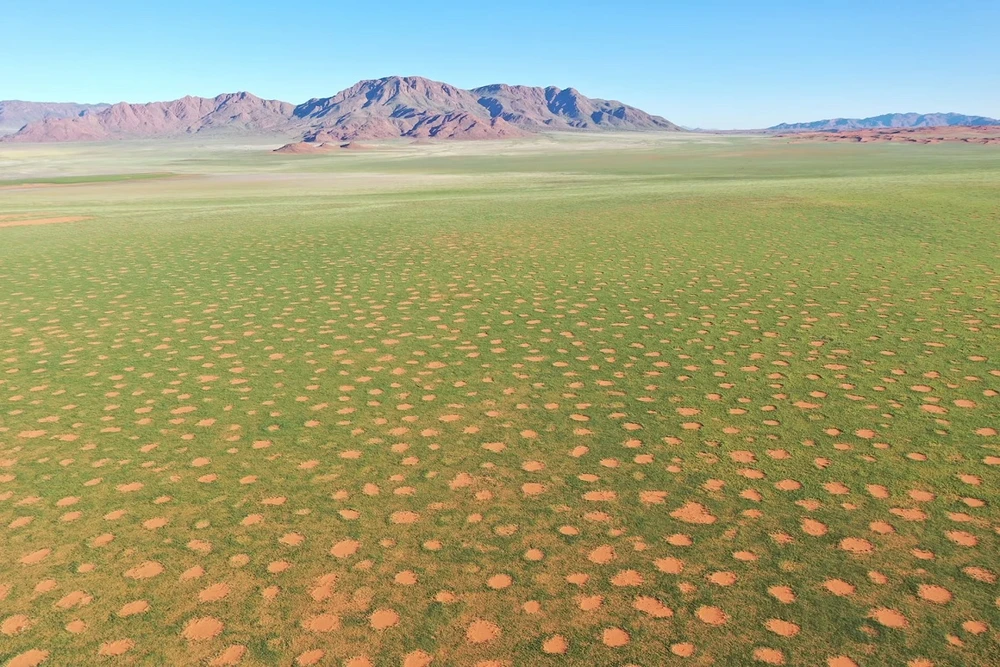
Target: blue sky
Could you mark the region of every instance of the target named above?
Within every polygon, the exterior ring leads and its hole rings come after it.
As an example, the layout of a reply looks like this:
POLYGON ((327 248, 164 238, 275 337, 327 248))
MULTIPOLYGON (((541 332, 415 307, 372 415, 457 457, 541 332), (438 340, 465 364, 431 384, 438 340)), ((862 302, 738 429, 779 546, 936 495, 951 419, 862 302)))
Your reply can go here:
POLYGON ((948 111, 1000 117, 1000 38, 1000 0, 817 2, 806 1, 595 2, 562 0, 440 3, 412 2, 226 2, 175 0, 171 2, 2 0, 0 4, 0 100, 141 102, 243 90, 296 103, 331 95, 361 79, 396 74, 416 74, 466 87, 498 82, 575 87, 589 96, 619 99, 687 126, 745 128, 839 116, 864 116, 897 111, 948 111))

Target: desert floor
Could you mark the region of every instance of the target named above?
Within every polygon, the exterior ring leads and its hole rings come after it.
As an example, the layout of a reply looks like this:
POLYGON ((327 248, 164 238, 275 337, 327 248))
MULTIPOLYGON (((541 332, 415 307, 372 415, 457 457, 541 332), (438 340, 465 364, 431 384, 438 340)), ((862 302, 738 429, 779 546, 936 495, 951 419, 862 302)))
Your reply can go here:
POLYGON ((0 377, 0 664, 11 665, 614 665, 996 665, 1000 660, 1000 150, 997 146, 800 143, 740 136, 566 135, 514 141, 416 145, 399 143, 324 155, 276 155, 252 140, 0 146, 0 377))

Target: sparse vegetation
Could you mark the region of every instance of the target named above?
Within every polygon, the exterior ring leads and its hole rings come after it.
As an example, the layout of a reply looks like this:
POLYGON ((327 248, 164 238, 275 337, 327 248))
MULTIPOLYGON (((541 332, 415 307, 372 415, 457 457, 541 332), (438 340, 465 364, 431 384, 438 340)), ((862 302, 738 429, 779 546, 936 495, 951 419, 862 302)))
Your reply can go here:
MULTIPOLYGON (((134 171, 144 179, 0 189, 0 222, 74 218, 78 222, 0 228, 0 663, 12 665, 146 664, 513 665, 988 665, 998 658, 998 465, 1000 461, 1000 153, 992 146, 791 144, 759 137, 569 136, 506 143, 410 146, 302 157, 188 144, 100 146, 44 149, 50 172, 77 179, 89 169, 134 171), (162 171, 190 178, 153 180, 162 171)), ((0 157, 39 183, 29 145, 0 149, 0 157)))

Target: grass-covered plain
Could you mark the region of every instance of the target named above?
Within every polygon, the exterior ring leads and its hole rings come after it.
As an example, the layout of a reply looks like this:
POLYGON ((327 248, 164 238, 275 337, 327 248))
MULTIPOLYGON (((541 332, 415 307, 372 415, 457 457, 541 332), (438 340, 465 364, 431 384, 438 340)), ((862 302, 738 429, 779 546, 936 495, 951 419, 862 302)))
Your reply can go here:
POLYGON ((487 665, 991 665, 1000 661, 1000 497, 1000 152, 989 146, 811 145, 750 138, 653 138, 638 136, 383 147, 325 156, 277 156, 260 147, 187 143, 0 147, 0 221, 85 220, 0 228, 0 664, 487 665))

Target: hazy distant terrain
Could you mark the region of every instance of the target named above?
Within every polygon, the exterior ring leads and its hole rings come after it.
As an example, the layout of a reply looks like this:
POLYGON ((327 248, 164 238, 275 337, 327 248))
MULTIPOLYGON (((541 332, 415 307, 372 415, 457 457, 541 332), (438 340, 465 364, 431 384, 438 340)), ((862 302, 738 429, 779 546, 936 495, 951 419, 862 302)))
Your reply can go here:
POLYGON ((41 102, 29 102, 17 100, 2 100, 0 104, 0 135, 16 132, 26 124, 35 122, 50 118, 55 119, 74 117, 87 113, 98 112, 110 106, 106 104, 49 103, 41 102))
POLYGON ((955 113, 936 113, 928 114, 906 113, 892 113, 865 118, 835 118, 802 123, 783 123, 766 129, 774 131, 828 131, 887 128, 939 127, 947 126, 973 126, 1000 125, 1000 120, 981 116, 972 116, 955 113))

